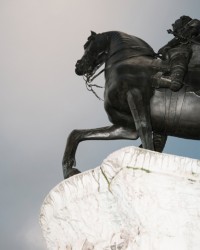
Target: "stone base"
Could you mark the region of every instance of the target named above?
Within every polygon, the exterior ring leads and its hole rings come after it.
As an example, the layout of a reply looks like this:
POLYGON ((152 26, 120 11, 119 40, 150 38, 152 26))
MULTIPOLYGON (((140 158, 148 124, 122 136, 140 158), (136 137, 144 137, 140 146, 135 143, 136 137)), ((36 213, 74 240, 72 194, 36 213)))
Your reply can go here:
POLYGON ((47 196, 42 206, 41 211, 40 223, 48 249, 55 250, 146 250, 200 250, 200 162, 197 160, 181 157, 153 152, 134 147, 128 147, 115 152, 102 162, 101 166, 89 171, 80 174, 63 181, 54 188, 47 196))

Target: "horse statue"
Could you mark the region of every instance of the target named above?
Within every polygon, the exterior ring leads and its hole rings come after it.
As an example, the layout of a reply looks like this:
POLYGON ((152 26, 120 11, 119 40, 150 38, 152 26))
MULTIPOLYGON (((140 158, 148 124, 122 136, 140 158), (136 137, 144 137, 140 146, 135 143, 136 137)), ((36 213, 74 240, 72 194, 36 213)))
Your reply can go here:
POLYGON ((83 130, 73 130, 68 138, 63 158, 63 169, 64 179, 80 172, 75 166, 75 154, 79 142, 86 140, 109 140, 124 139, 135 140, 140 137, 142 143, 141 147, 151 150, 161 152, 164 148, 168 135, 188 139, 200 139, 200 93, 199 89, 200 73, 200 67, 199 44, 194 44, 193 49, 195 51, 190 61, 187 74, 185 75, 183 87, 179 91, 174 92, 168 88, 155 88, 153 83, 155 75, 159 72, 166 72, 169 68, 169 64, 167 60, 162 60, 145 41, 137 37, 122 32, 114 31, 97 34, 92 32, 84 46, 85 51, 83 57, 77 61, 75 71, 77 75, 85 76, 88 89, 97 94, 93 89, 94 85, 90 82, 97 76, 95 74, 98 68, 105 63, 104 73, 105 77, 104 107, 112 126, 83 130))

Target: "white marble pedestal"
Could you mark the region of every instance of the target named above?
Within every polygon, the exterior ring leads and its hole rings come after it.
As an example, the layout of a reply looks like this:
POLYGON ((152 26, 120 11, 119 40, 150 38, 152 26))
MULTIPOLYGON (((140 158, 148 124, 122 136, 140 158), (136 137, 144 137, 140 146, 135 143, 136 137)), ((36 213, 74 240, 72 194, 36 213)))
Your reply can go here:
POLYGON ((80 174, 63 181, 50 191, 45 199, 41 209, 41 213, 40 222, 43 234, 47 244, 47 248, 53 250, 173 250, 200 250, 200 161, 187 158, 153 152, 133 147, 128 147, 115 152, 102 162, 101 166, 89 171, 80 174))

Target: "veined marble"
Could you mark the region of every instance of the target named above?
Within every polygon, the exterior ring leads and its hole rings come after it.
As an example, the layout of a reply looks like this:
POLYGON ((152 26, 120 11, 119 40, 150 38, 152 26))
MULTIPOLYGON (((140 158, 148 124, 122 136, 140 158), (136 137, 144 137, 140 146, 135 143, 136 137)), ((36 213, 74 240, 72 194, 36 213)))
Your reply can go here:
POLYGON ((45 199, 41 209, 40 222, 43 234, 46 241, 47 249, 56 250, 176 250, 200 250, 200 161, 193 159, 149 151, 134 147, 127 147, 113 153, 104 160, 101 166, 72 177, 59 183, 56 187, 52 189, 45 199))

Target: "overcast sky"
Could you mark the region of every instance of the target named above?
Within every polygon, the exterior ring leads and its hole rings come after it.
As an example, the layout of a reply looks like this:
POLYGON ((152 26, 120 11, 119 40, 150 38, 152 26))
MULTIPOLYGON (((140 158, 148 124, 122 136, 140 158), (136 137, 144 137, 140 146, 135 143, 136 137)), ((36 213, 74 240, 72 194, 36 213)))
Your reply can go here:
MULTIPOLYGON (((75 128, 93 128, 109 125, 102 103, 92 94, 86 90, 83 79, 74 74, 74 63, 83 55, 83 46, 92 29, 98 33, 113 30, 118 30, 140 37, 150 44, 156 51, 172 38, 166 31, 176 19, 182 15, 189 15, 194 18, 199 18, 200 0, 72 0, 0 0, 0 103, 0 113, 1 117, 0 128, 0 152, 1 156, 0 191, 1 198, 0 207, 0 249, 4 250, 42 250, 46 249, 42 237, 39 225, 39 218, 40 208, 45 197, 53 187, 63 180, 61 163, 67 136, 75 128)), ((82 171, 98 166, 107 155, 115 150, 128 145, 140 145, 140 140, 128 142, 117 141, 113 142, 83 142, 80 146, 77 153, 77 167, 82 171)), ((164 152, 198 158, 200 154, 200 142, 169 138, 164 152)), ((104 84, 103 75, 96 80, 96 84, 104 84)))

